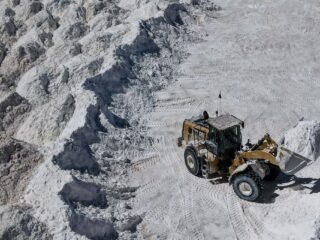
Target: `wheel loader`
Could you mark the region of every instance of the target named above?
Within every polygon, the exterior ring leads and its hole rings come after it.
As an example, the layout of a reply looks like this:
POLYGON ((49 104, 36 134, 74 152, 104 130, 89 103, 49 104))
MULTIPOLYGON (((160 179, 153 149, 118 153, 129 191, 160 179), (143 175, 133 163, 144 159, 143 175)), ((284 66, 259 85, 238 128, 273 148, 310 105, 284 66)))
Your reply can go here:
POLYGON ((203 115, 189 119, 184 119, 182 131, 182 136, 177 139, 178 146, 184 148, 184 157, 186 166, 190 173, 196 176, 201 176, 205 178, 226 177, 238 197, 248 201, 260 201, 263 195, 264 181, 273 181, 281 171, 287 174, 294 174, 312 161, 279 145, 271 138, 269 134, 265 134, 256 144, 251 144, 249 140, 243 147, 242 142, 241 128, 244 128, 244 122, 231 114, 220 115, 213 118, 209 117, 208 113, 205 111, 203 115))

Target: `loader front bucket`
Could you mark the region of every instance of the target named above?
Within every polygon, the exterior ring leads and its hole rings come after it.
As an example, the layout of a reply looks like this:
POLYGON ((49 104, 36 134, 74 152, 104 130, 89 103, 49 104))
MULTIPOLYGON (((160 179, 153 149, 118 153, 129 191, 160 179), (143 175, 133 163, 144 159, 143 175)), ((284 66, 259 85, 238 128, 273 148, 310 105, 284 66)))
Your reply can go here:
POLYGON ((279 166, 282 171, 283 172, 287 174, 292 175, 296 173, 305 167, 310 163, 313 161, 309 159, 286 148, 282 146, 278 148, 278 152, 277 159, 279 163, 279 166))

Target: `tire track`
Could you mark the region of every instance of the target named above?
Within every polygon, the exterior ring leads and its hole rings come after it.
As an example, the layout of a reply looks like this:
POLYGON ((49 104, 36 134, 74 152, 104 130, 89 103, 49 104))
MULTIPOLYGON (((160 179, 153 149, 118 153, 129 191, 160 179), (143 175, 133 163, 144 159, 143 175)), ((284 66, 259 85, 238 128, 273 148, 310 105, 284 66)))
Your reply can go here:
POLYGON ((231 188, 227 193, 226 201, 228 209, 228 213, 230 221, 236 237, 236 239, 240 240, 244 240, 257 239, 259 238, 252 238, 252 232, 250 226, 246 221, 244 217, 243 207, 242 206, 240 201, 234 196, 233 195, 231 188))
POLYGON ((163 152, 164 154, 164 158, 170 163, 170 167, 174 175, 178 178, 178 182, 182 179, 178 185, 178 192, 181 196, 180 207, 184 213, 176 213, 184 216, 179 219, 179 225, 176 224, 170 227, 178 230, 178 232, 185 233, 187 229, 180 226, 197 226, 188 236, 191 239, 195 239, 200 240, 204 239, 203 235, 199 229, 200 229, 197 225, 198 221, 195 220, 193 215, 190 209, 193 209, 193 199, 192 188, 191 190, 191 194, 186 195, 183 188, 185 184, 185 174, 181 171, 182 169, 179 163, 179 159, 176 158, 174 153, 173 146, 167 139, 163 139, 165 140, 161 142, 163 149, 167 150, 163 152), (180 224, 183 223, 183 225, 180 224))
POLYGON ((175 98, 169 99, 171 98, 165 99, 158 99, 158 101, 156 105, 156 108, 173 107, 178 106, 176 105, 181 105, 190 104, 194 102, 196 100, 193 98, 189 97, 187 98, 175 98))
POLYGON ((133 163, 128 170, 128 173, 133 173, 141 171, 154 166, 161 163, 160 158, 157 154, 156 156, 153 156, 138 160, 138 161, 133 163))
POLYGON ((195 228, 194 229, 191 236, 190 235, 190 239, 195 239, 200 240, 204 239, 204 237, 200 230, 201 228, 198 224, 199 222, 196 217, 190 210, 194 209, 194 186, 192 185, 190 190, 189 188, 187 194, 183 189, 183 185, 187 185, 190 183, 190 179, 188 179, 188 175, 184 168, 182 168, 183 166, 181 159, 177 156, 177 153, 174 148, 175 144, 175 143, 170 145, 170 141, 169 143, 170 147, 169 152, 167 156, 173 159, 173 162, 177 165, 176 168, 179 169, 178 172, 179 173, 178 177, 183 179, 183 180, 180 185, 179 189, 182 196, 182 207, 184 214, 183 213, 184 218, 184 222, 186 226, 192 226, 195 228))
POLYGON ((206 180, 202 178, 198 178, 189 173, 185 166, 184 161, 184 159, 175 151, 174 153, 177 159, 179 159, 180 164, 183 168, 186 176, 187 182, 191 183, 194 188, 194 191, 201 193, 200 196, 201 196, 201 200, 205 202, 207 204, 212 207, 216 207, 218 206, 223 208, 226 209, 225 205, 223 202, 223 193, 224 193, 223 189, 219 189, 221 185, 214 185, 206 180))
POLYGON ((257 235, 257 239, 261 239, 264 237, 262 236, 267 236, 271 239, 277 239, 278 237, 266 228, 263 223, 253 212, 248 209, 245 208, 244 213, 244 215, 252 227, 256 235, 257 235))

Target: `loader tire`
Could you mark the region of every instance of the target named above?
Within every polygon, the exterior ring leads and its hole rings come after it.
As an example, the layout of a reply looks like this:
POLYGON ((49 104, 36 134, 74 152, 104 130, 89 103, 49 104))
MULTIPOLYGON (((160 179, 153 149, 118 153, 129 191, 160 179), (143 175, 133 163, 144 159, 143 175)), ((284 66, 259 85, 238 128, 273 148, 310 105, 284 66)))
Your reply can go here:
POLYGON ((263 182, 259 176, 255 173, 251 171, 247 171, 247 172, 234 176, 232 184, 233 185, 233 189, 237 196, 242 199, 249 201, 260 201, 262 197, 263 189, 263 182))
POLYGON ((185 153, 184 151, 184 155, 185 163, 187 168, 190 173, 196 176, 199 176, 201 172, 201 167, 199 159, 197 156, 196 151, 191 148, 186 148, 185 153))
POLYGON ((274 181, 276 179, 280 172, 280 168, 277 166, 270 164, 268 164, 269 168, 269 174, 266 176, 265 176, 264 180, 267 181, 274 181))

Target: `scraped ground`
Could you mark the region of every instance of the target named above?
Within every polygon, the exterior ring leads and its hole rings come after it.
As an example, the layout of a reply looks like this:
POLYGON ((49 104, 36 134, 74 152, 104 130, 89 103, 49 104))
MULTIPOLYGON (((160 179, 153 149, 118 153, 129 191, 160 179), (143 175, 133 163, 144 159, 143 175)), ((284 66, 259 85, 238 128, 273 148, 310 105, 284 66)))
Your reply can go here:
POLYGON ((319 78, 320 69, 319 62, 320 53, 319 38, 320 3, 314 0, 308 1, 271 1, 261 0, 219 1, 214 2, 223 8, 215 14, 215 19, 199 16, 199 29, 208 33, 205 41, 192 46, 187 46, 190 55, 187 61, 179 67, 178 81, 163 92, 156 93, 158 101, 153 113, 147 117, 155 143, 149 154, 134 165, 131 171, 130 178, 132 185, 141 185, 133 202, 133 208, 140 214, 146 213, 139 229, 144 239, 319 239, 320 212, 319 161, 300 172, 297 179, 292 181, 285 176, 280 176, 274 186, 275 192, 266 198, 264 203, 250 203, 238 199, 227 183, 214 184, 205 179, 197 178, 188 173, 184 165, 183 150, 176 148, 175 139, 181 134, 181 125, 184 118, 199 114, 206 109, 212 116, 219 107, 218 94, 223 91, 222 112, 230 112, 245 121, 244 142, 248 138, 256 142, 266 131, 278 140, 301 119, 320 119, 319 78))

